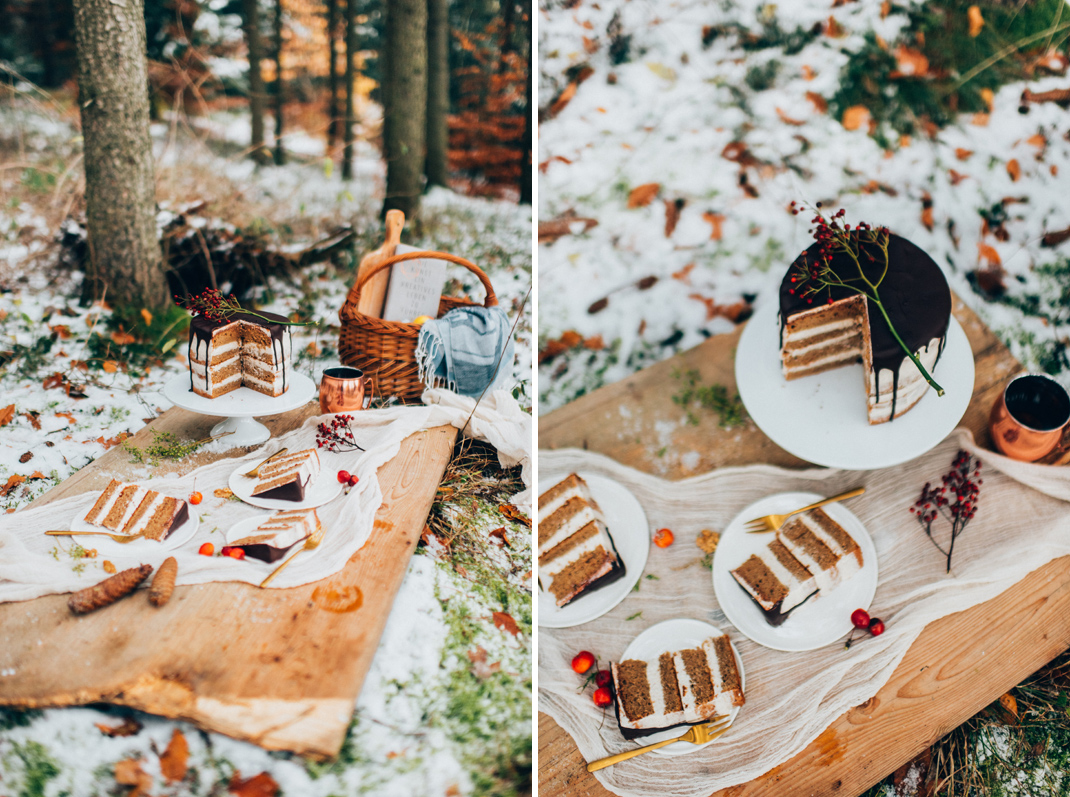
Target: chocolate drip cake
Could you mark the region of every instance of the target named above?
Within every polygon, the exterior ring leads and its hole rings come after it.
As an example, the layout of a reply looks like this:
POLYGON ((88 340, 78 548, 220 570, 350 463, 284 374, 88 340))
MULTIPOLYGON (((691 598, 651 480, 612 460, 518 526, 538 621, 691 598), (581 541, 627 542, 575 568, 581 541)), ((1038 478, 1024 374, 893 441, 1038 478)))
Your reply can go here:
MULTIPOLYGON (((796 289, 798 277, 819 257, 818 244, 814 244, 791 265, 780 286, 781 358, 785 379, 796 379, 862 361, 864 368, 869 424, 883 423, 908 412, 923 396, 930 386, 899 344, 877 306, 870 299, 842 286, 823 288, 811 295, 796 289)), ((880 300, 900 337, 931 375, 942 353, 952 308, 949 287, 941 270, 926 253, 909 241, 893 234, 889 240, 887 273, 882 277, 884 258, 876 244, 862 244, 860 257, 867 279, 879 281, 880 300)), ((833 254, 830 269, 842 280, 858 280, 858 266, 848 254, 839 250, 833 254)))
POLYGON ((610 664, 617 701, 617 718, 620 729, 625 738, 634 739, 676 726, 706 722, 716 715, 725 716, 745 702, 740 674, 734 652, 726 634, 706 639, 698 648, 662 653, 655 661, 629 660, 610 664))
POLYGON ((540 586, 552 593, 558 606, 562 606, 579 596, 618 580, 625 574, 625 567, 616 550, 602 514, 583 479, 573 473, 539 497, 538 522, 538 574, 540 586))
POLYGON ((229 547, 242 548, 248 557, 271 563, 280 559, 294 546, 319 531, 321 524, 315 509, 306 510, 289 510, 276 513, 263 523, 259 525, 253 534, 229 543, 229 547))
POLYGON ((759 607, 771 625, 779 626, 786 620, 790 612, 823 591, 830 591, 862 569, 863 556, 859 545, 849 533, 819 508, 793 517, 783 526, 766 546, 730 572, 737 582, 759 607))
POLYGON ((307 489, 320 473, 320 462, 316 449, 308 449, 286 455, 259 468, 259 479, 251 494, 263 498, 293 501, 303 501, 307 489))
POLYGON ((183 500, 162 495, 157 491, 111 479, 107 488, 102 492, 85 518, 85 522, 119 534, 140 535, 155 541, 163 541, 189 519, 188 503, 183 500))
POLYGON ((285 316, 273 314, 234 313, 222 320, 213 320, 202 314, 193 317, 189 333, 189 355, 191 388, 196 394, 209 398, 216 398, 244 386, 266 395, 277 397, 286 392, 291 365, 291 339, 285 316))

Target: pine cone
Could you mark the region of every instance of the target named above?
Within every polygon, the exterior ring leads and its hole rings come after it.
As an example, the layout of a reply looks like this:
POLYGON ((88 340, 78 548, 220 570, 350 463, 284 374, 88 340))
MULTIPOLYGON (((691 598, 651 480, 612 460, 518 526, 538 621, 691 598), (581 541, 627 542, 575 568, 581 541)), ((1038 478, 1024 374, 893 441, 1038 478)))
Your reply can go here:
POLYGON ((149 601, 153 606, 160 607, 168 602, 174 590, 177 571, 177 562, 174 557, 170 557, 161 564, 154 577, 149 593, 149 601))
POLYGON ((106 606, 132 592, 152 573, 153 569, 152 565, 141 565, 140 567, 127 569, 116 574, 95 585, 79 591, 71 595, 68 604, 71 611, 76 614, 84 614, 106 606))

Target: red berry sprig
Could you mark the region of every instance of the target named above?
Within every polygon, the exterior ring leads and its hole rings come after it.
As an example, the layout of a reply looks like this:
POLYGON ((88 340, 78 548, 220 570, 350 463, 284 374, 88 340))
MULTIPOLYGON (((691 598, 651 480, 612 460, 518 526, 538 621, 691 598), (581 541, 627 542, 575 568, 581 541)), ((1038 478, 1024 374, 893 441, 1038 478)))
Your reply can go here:
POLYGON ((925 484, 918 499, 909 510, 915 516, 933 545, 947 557, 946 572, 950 572, 952 554, 956 540, 976 513, 979 500, 979 489, 984 480, 980 478, 981 462, 964 450, 959 450, 953 461, 951 470, 941 478, 941 483, 935 487, 929 481, 925 484), (933 538, 932 525, 938 516, 943 516, 951 525, 950 541, 946 550, 933 538))
POLYGON ((226 321, 232 316, 239 313, 243 313, 267 321, 284 325, 305 326, 315 322, 303 322, 281 321, 243 307, 233 294, 226 296, 217 289, 210 288, 197 295, 187 294, 184 298, 175 293, 174 298, 176 305, 186 308, 193 316, 202 315, 213 321, 220 322, 226 321))
MULTIPOLYGON (((353 416, 348 414, 337 414, 329 423, 321 422, 317 427, 317 446, 333 452, 345 451, 364 450, 356 441, 351 426, 353 416)), ((342 482, 340 470, 339 475, 339 481, 342 482)))
MULTIPOLYGON (((868 631, 872 636, 878 636, 884 633, 885 629, 885 624, 880 618, 871 618, 865 609, 860 608, 851 613, 851 622, 855 629, 860 630, 864 632, 868 631)), ((852 630, 851 635, 845 643, 845 649, 849 649, 855 640, 855 630, 852 630)))
MULTIPOLYGON (((829 304, 833 303, 832 288, 841 288, 865 296, 880 312, 898 344, 939 396, 943 396, 945 391, 934 379, 898 334, 880 298, 879 288, 889 268, 888 251, 891 233, 887 227, 874 228, 866 222, 857 223, 854 228, 842 220, 847 212, 842 208, 826 219, 817 202, 815 215, 810 221, 815 225, 810 231, 817 246, 817 257, 813 260, 806 250, 800 258, 790 276, 793 287, 789 288, 789 293, 804 299, 811 305, 825 293, 823 300, 829 304), (850 259, 857 268, 858 276, 844 276, 831 268, 834 255, 841 253, 850 259), (863 267, 863 261, 882 266, 879 276, 872 280, 863 267)), ((804 208, 793 201, 788 208, 793 215, 798 215, 804 208)))

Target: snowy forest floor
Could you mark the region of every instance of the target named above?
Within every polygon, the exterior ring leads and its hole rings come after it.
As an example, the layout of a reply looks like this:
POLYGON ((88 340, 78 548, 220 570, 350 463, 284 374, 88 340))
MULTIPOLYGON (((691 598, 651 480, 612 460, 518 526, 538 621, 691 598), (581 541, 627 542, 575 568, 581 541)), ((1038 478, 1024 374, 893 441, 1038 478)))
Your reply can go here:
MULTIPOLYGON (((886 225, 932 254, 955 291, 1031 370, 1046 371, 1070 388, 1070 218, 1065 197, 1070 161, 1070 123, 1066 47, 1070 9, 1064 1, 1012 2, 886 2, 867 0, 772 4, 755 0, 672 0, 547 0, 539 5, 539 410, 542 414, 734 327, 776 290, 788 265, 809 243, 810 213, 790 214, 791 201, 847 211, 846 221, 886 225)), ((875 788, 871 795, 1067 794, 1070 748, 1067 682, 1058 676, 1038 690, 1025 683, 1016 689, 1017 717, 994 709, 979 716, 933 748, 931 757, 875 788)), ((681 383, 670 391, 703 389, 681 383)))
MULTIPOLYGON (((520 488, 518 472, 499 472, 493 453, 461 443, 428 519, 433 531, 413 557, 353 716, 342 754, 326 764, 271 752, 181 723, 103 706, 23 712, 0 709, 0 791, 11 796, 121 794, 145 772, 147 792, 172 795, 268 794, 276 782, 284 795, 516 794, 531 790, 531 688, 530 531, 500 514, 498 507, 520 488), (189 745, 179 778, 160 769, 176 731, 189 745), (127 716, 144 726, 132 735, 108 737, 96 725, 115 726, 127 716), (515 619, 516 634, 489 621, 495 611, 515 619)), ((11 513, 82 468, 169 407, 159 390, 168 377, 186 368, 185 345, 160 346, 169 330, 152 340, 117 327, 106 305, 78 306, 81 273, 72 261, 78 251, 59 243, 82 212, 83 180, 76 108, 63 96, 43 97, 28 89, 0 101, 0 363, 0 509, 11 513)), ((190 207, 190 228, 221 230, 280 252, 298 251, 348 224, 357 232, 354 247, 289 279, 273 276, 261 294, 263 308, 318 322, 294 335, 295 366, 314 378, 337 361, 338 312, 353 281, 357 260, 382 241, 383 165, 374 143, 359 141, 355 180, 343 183, 314 137, 294 133, 302 154, 283 167, 256 167, 227 140, 246 123, 233 113, 191 123, 179 115, 153 126, 161 230, 190 207)), ((487 270, 504 309, 518 320, 513 392, 523 406, 531 407, 531 311, 525 300, 531 281, 531 209, 507 202, 472 199, 439 188, 425 197, 421 214, 406 230, 405 243, 461 254, 487 270)), ((476 279, 451 271, 460 292, 479 288, 476 279)))

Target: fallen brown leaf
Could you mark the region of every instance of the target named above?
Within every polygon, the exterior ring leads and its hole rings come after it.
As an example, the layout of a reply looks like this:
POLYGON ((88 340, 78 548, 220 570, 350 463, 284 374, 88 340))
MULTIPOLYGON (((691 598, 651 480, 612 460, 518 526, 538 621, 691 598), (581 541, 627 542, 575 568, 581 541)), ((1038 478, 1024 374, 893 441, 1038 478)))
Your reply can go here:
POLYGON ((0 488, 0 497, 6 497, 13 490, 26 480, 24 476, 17 474, 12 474, 7 481, 3 488, 0 488))
POLYGON ((695 268, 696 264, 692 262, 686 265, 681 269, 672 273, 672 278, 690 285, 689 273, 695 268))
POLYGON ((871 116, 867 107, 863 105, 857 105, 847 108, 844 112, 841 123, 846 130, 855 130, 864 126, 868 127, 871 116))
POLYGON ((588 337, 583 340, 583 347, 589 350, 598 351, 605 348, 605 343, 602 335, 599 334, 588 337))
POLYGON ((635 187, 629 194, 627 204, 627 208, 632 209, 649 205, 655 198, 660 189, 660 184, 656 183, 649 183, 635 187))
POLYGON ((140 312, 145 324, 150 327, 153 321, 153 315, 147 308, 142 308, 140 312))
POLYGON ((833 16, 830 16, 825 27, 825 34, 830 37, 835 38, 839 38, 845 36, 845 31, 844 29, 833 16))
POLYGON ((681 198, 672 200, 666 199, 664 201, 666 216, 664 231, 667 238, 671 236, 677 225, 680 217, 681 212, 685 204, 685 200, 681 198))
POLYGON ((125 797, 140 797, 148 792, 152 785, 152 779, 150 775, 142 770, 140 763, 137 759, 125 759, 116 763, 114 770, 114 776, 117 784, 134 787, 125 797))
POLYGON ((478 646, 474 649, 467 652, 468 657, 472 663, 472 672, 479 678, 486 678, 499 671, 501 666, 500 662, 487 663, 487 652, 482 646, 478 646))
POLYGON ((904 46, 899 46, 895 52, 897 71, 901 76, 912 77, 919 77, 926 76, 929 71, 929 60, 921 51, 904 46))
POLYGON ((22 413, 22 414, 30 423, 34 430, 41 430, 41 423, 39 419, 40 412, 35 411, 30 411, 22 413))
POLYGON ((1012 159, 1007 163, 1006 167, 1007 173, 1015 183, 1019 178, 1021 174, 1021 168, 1017 159, 1012 159))
POLYGON ((240 797, 276 797, 279 791, 279 787, 275 780, 265 771, 246 780, 242 780, 239 771, 235 771, 227 787, 229 792, 240 797))
POLYGON ((1016 718, 1018 717, 1018 711, 1016 698, 1011 693, 1006 693, 999 698, 999 702, 1002 708, 1009 714, 1016 718))
POLYGON ((127 345, 136 342, 135 336, 119 329, 111 334, 111 340, 118 345, 127 345))
MULTIPOLYGON (((109 726, 102 723, 95 723, 95 726, 105 735, 111 737, 125 737, 137 734, 143 727, 141 723, 132 717, 126 717, 119 725, 109 726)), ((110 572, 114 572, 114 566, 109 562, 105 561, 103 565, 106 572, 110 572), (113 569, 110 571, 107 569, 110 564, 113 569)))
POLYGON ((76 424, 76 418, 69 412, 56 412, 54 416, 59 417, 66 419, 69 423, 76 424))
POLYGON ((15 413, 15 405, 12 404, 0 409, 0 427, 6 426, 13 420, 15 413))
POLYGON ((703 215, 703 220, 711 225, 711 231, 710 240, 721 240, 723 235, 723 223, 726 217, 722 214, 706 211, 703 215))
POLYGON ((933 212, 932 205, 923 208, 921 218, 922 224, 925 226, 927 230, 932 231, 934 225, 933 212))
POLYGON ((540 221, 538 227, 538 243, 552 243, 562 236, 572 234, 581 234, 598 225, 598 221, 591 218, 583 218, 572 216, 567 216, 545 222, 540 221))
POLYGON ((955 153, 956 156, 959 160, 964 161, 971 157, 974 151, 962 148, 956 148, 955 153))
POLYGON ((1050 232, 1044 235, 1041 241, 1041 246, 1046 247, 1054 247, 1070 239, 1070 227, 1063 230, 1050 232))
POLYGON ((520 630, 515 620, 509 614, 502 612, 493 612, 493 623, 498 629, 516 636, 520 635, 520 630))
POLYGON ((43 389, 47 390, 58 387, 62 387, 66 381, 64 375, 60 371, 45 378, 42 383, 43 389))
POLYGON ((490 538, 498 540, 498 545, 501 546, 508 547, 509 543, 506 533, 505 527, 498 527, 489 533, 490 538))
POLYGON ((50 327, 53 333, 57 335, 59 339, 65 340, 70 338, 72 334, 68 325, 55 325, 50 327))
POLYGON ((546 345, 539 351, 538 358, 539 364, 550 361, 557 356, 581 344, 583 339, 581 335, 574 330, 566 330, 560 338, 547 341, 546 345))
POLYGON ((951 182, 952 186, 956 186, 962 181, 968 178, 968 175, 960 173, 953 169, 949 169, 949 175, 951 182))
POLYGON ((789 125, 796 126, 801 126, 805 124, 805 121, 792 118, 787 115, 779 106, 775 108, 777 114, 781 121, 789 125))
POLYGON ((812 68, 807 65, 802 65, 801 70, 802 76, 804 80, 809 81, 813 80, 816 74, 812 68))
POLYGON ((115 373, 118 369, 118 365, 115 361, 111 360, 105 360, 102 364, 102 368, 105 372, 110 373, 115 373))
POLYGON ((984 260, 990 265, 998 266, 1001 265, 1001 259, 998 251, 988 244, 982 243, 978 243, 979 261, 984 260))
POLYGON ((503 504, 499 506, 499 512, 511 520, 531 528, 531 520, 520 512, 513 504, 503 504))
POLYGON ((160 757, 160 764, 161 774, 169 781, 174 782, 183 780, 187 774, 189 750, 188 743, 181 729, 175 728, 170 741, 165 751, 160 757))
POLYGON ((969 36, 973 38, 977 37, 983 28, 985 23, 981 10, 978 5, 973 5, 968 8, 967 13, 969 28, 969 36))
POLYGON ((826 99, 821 95, 812 91, 807 91, 805 94, 806 99, 811 102, 819 113, 823 113, 827 112, 828 106, 826 99))

